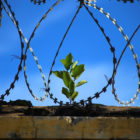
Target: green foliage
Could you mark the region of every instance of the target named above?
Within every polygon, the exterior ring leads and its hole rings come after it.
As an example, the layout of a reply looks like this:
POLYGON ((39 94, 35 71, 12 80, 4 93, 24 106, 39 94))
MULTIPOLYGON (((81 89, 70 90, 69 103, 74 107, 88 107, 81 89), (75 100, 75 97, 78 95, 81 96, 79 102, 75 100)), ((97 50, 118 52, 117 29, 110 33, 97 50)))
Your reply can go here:
POLYGON ((65 71, 63 71, 63 81, 65 85, 65 86, 69 88, 69 84, 72 79, 72 78, 69 72, 65 71))
POLYGON ((70 70, 71 71, 75 68, 78 62, 77 60, 76 62, 74 62, 70 70))
POLYGON ((62 92, 68 99, 70 97, 70 93, 68 89, 64 87, 62 88, 62 92))
POLYGON ((81 80, 81 81, 77 83, 76 87, 78 87, 88 82, 84 80, 81 80))
POLYGON ((66 56, 66 58, 61 60, 61 61, 66 69, 67 70, 69 70, 71 65, 73 64, 73 57, 71 53, 70 54, 66 56))
POLYGON ((74 69, 72 69, 72 78, 73 76, 75 80, 76 79, 85 71, 85 67, 84 64, 80 64, 82 65, 76 65, 74 69))
POLYGON ((86 83, 88 82, 86 80, 82 80, 76 84, 75 82, 85 70, 85 66, 84 64, 78 65, 77 66, 78 62, 78 61, 73 62, 73 57, 71 53, 69 53, 66 57, 65 59, 61 59, 61 61, 65 68, 65 70, 61 71, 53 71, 53 74, 57 77, 63 80, 64 83, 66 87, 62 87, 62 94, 63 94, 69 99, 73 101, 74 101, 77 96, 78 96, 78 92, 74 90, 78 87, 85 84, 86 83))
POLYGON ((55 76, 59 77, 59 78, 63 79, 63 71, 54 71, 53 74, 54 72, 55 76))
POLYGON ((72 101, 73 100, 78 96, 78 92, 74 92, 71 97, 72 101))
POLYGON ((69 82, 69 87, 70 93, 74 93, 75 89, 75 82, 73 80, 69 82))

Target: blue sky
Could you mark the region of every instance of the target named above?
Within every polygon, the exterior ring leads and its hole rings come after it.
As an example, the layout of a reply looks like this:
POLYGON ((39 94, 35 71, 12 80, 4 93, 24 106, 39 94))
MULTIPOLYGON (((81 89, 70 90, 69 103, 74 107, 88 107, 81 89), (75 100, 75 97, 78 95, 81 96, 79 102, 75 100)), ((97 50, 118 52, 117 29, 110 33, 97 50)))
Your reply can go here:
MULTIPOLYGON (((95 92, 100 91, 106 83, 106 80, 104 74, 110 77, 112 74, 112 55, 109 50, 109 46, 101 32, 84 7, 80 11, 69 32, 66 38, 58 56, 53 70, 63 70, 64 68, 60 61, 61 59, 65 58, 67 54, 71 52, 75 60, 79 60, 79 64, 85 64, 85 71, 81 77, 77 81, 85 79, 88 83, 78 88, 79 94, 76 100, 85 99, 89 96, 93 96, 95 92)), ((39 62, 47 79, 50 68, 57 49, 64 34, 68 26, 78 7, 79 3, 77 0, 65 0, 62 2, 49 13, 47 18, 41 24, 35 35, 34 39, 31 42, 31 46, 39 60, 39 62)), ((1 67, 0 72, 0 88, 2 93, 8 88, 13 79, 18 67, 19 61, 18 59, 13 59, 12 55, 16 55, 20 56, 20 42, 17 31, 7 14, 3 10, 2 26, 0 29, 0 63, 1 67)), ((111 17, 116 19, 118 24, 122 26, 129 38, 140 23, 140 2, 136 2, 132 4, 128 2, 125 4, 121 2, 105 0, 97 0, 96 4, 100 7, 103 7, 104 11, 109 12, 111 17)), ((15 15, 19 22, 19 25, 23 32, 25 37, 29 38, 35 26, 43 15, 56 0, 48 0, 45 5, 34 5, 26 0, 8 1, 11 5, 12 9, 14 9, 15 15)), ((124 101, 130 100, 136 92, 138 81, 136 66, 130 49, 128 48, 120 64, 116 78, 116 87, 119 98, 124 101)), ((126 43, 123 37, 116 27, 105 16, 95 9, 90 7, 90 9, 98 20, 102 27, 104 27, 105 33, 110 37, 112 45, 116 48, 116 57, 119 57, 126 43)), ((49 97, 43 102, 39 102, 33 99, 26 86, 22 70, 20 74, 20 78, 9 96, 4 99, 8 101, 10 100, 23 99, 30 100, 35 105, 41 106, 54 105, 54 104, 49 97)), ((28 50, 27 67, 27 73, 30 85, 35 94, 39 97, 44 95, 44 91, 42 89, 44 86, 39 71, 33 58, 30 52, 28 50)), ((55 96, 64 101, 67 101, 66 97, 60 92, 63 85, 62 81, 54 76, 52 76, 50 87, 55 96)), ((99 99, 93 101, 93 102, 108 105, 119 105, 117 101, 116 102, 111 92, 111 87, 109 87, 106 93, 103 93, 99 99)), ((138 31, 132 42, 139 61, 140 51, 140 31, 138 31)), ((140 106, 140 101, 136 99, 134 106, 140 106)))

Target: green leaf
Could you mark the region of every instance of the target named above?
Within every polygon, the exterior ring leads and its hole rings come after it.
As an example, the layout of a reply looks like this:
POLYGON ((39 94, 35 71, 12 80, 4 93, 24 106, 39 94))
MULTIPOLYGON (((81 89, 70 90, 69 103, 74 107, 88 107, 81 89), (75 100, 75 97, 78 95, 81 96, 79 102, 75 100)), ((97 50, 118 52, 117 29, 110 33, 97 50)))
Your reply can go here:
POLYGON ((61 61, 64 66, 65 66, 66 62, 65 64, 65 59, 61 59, 60 61, 61 61))
POLYGON ((68 98, 70 97, 70 94, 67 88, 63 87, 62 89, 62 93, 68 98))
POLYGON ((61 59, 61 61, 66 69, 67 70, 69 70, 71 65, 73 64, 73 57, 71 53, 69 53, 66 57, 65 59, 61 59))
POLYGON ((63 79, 63 71, 53 71, 53 74, 56 74, 54 75, 60 78, 63 79))
POLYGON ((72 66, 70 71, 72 71, 76 66, 78 62, 77 60, 76 62, 74 62, 72 66))
POLYGON ((78 92, 74 92, 71 97, 72 101, 73 99, 73 102, 78 95, 78 92))
POLYGON ((77 83, 76 87, 78 87, 88 82, 85 80, 81 80, 81 81, 77 83))
POLYGON ((65 71, 63 71, 63 81, 65 85, 65 86, 69 88, 69 82, 72 81, 72 78, 69 72, 65 71))
POLYGON ((69 88, 71 95, 75 90, 75 83, 72 79, 69 83, 69 88))
POLYGON ((73 76, 76 80, 85 70, 85 65, 83 64, 79 65, 76 65, 74 69, 72 71, 72 78, 73 76))

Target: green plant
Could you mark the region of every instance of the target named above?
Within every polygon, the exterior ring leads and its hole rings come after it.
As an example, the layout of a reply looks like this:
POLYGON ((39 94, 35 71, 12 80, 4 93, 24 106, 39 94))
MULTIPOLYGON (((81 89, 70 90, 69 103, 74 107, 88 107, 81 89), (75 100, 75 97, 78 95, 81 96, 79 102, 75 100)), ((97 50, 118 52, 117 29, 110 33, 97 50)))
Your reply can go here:
POLYGON ((61 59, 61 61, 64 66, 66 70, 60 71, 53 71, 53 74, 63 80, 64 83, 66 87, 62 87, 62 94, 63 94, 70 100, 70 104, 72 100, 73 102, 78 95, 78 92, 74 90, 78 87, 88 82, 86 80, 82 80, 76 84, 75 82, 85 70, 85 66, 84 64, 78 65, 77 66, 78 62, 78 61, 73 62, 73 57, 71 53, 69 53, 66 57, 65 59, 61 59))

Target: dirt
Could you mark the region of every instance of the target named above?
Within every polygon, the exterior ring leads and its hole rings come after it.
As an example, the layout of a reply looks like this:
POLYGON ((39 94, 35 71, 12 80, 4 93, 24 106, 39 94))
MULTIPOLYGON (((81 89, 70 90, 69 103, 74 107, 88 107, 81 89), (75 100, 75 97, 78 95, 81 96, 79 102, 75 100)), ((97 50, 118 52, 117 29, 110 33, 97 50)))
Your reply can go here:
POLYGON ((114 117, 140 117, 140 107, 123 107, 111 106, 107 106, 100 104, 93 104, 89 106, 84 107, 76 106, 61 106, 63 107, 57 106, 32 106, 31 102, 30 101, 22 100, 18 100, 14 101, 7 102, 3 101, 0 101, 0 116, 86 116, 95 117, 99 116, 114 117))

